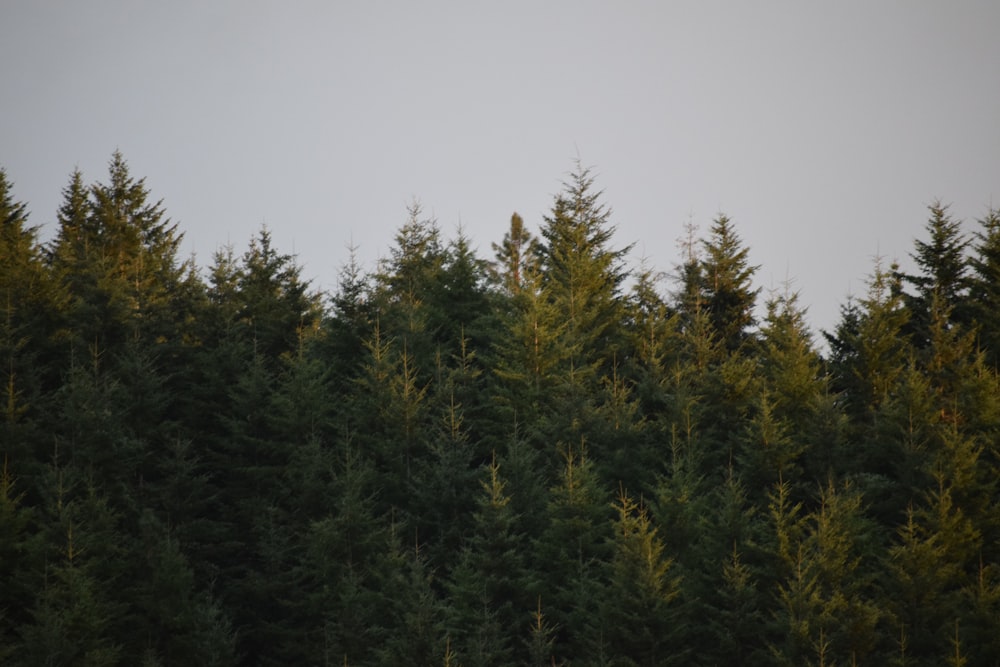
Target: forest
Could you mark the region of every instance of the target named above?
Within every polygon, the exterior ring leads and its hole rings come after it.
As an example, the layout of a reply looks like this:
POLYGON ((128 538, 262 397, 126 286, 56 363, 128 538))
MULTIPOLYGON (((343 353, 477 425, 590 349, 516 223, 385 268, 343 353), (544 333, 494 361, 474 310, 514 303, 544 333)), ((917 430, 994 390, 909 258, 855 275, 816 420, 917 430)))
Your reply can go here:
POLYGON ((914 227, 913 274, 876 259, 860 296, 845 300, 835 330, 814 334, 794 291, 763 294, 753 286, 757 268, 732 219, 720 214, 702 235, 690 228, 673 267, 628 266, 629 244, 615 240, 612 213, 591 170, 576 163, 541 221, 501 220, 491 257, 480 257, 461 230, 448 239, 416 203, 404 213, 385 259, 372 269, 345 262, 336 289, 320 294, 263 227, 241 251, 223 247, 204 268, 178 255, 183 232, 117 151, 102 181, 71 172, 47 242, 15 194, 13 177, 0 169, 0 665, 122 665, 711 666, 1000 666, 1000 384, 1000 209, 966 224, 937 201, 914 227))

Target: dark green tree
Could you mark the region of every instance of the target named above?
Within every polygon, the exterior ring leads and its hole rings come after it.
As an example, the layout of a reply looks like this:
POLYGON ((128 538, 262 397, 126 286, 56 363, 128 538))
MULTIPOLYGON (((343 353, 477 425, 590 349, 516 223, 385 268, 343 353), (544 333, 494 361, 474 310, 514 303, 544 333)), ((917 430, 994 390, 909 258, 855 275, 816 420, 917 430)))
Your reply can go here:
POLYGON ((0 661, 12 661, 18 646, 17 628, 27 622, 26 612, 30 607, 33 591, 28 570, 29 524, 32 512, 23 503, 25 493, 17 487, 17 480, 12 471, 8 460, 5 456, 0 471, 0 661))
POLYGON ((519 526, 520 517, 514 513, 499 464, 494 460, 485 471, 488 475, 477 498, 472 530, 446 585, 449 601, 447 613, 448 634, 454 639, 456 651, 463 662, 480 665, 504 665, 520 663, 523 631, 532 604, 526 587, 524 553, 526 538, 519 526))
POLYGON ((721 215, 713 221, 709 238, 702 242, 704 254, 697 277, 701 280, 698 300, 707 313, 712 327, 726 350, 737 351, 750 337, 752 328, 755 324, 754 307, 759 290, 752 287, 752 279, 759 266, 749 265, 749 249, 743 245, 729 217, 721 215))
POLYGON ((531 233, 525 228, 523 219, 516 211, 511 217, 509 228, 500 244, 492 243, 495 258, 490 267, 490 276, 509 296, 515 296, 523 290, 531 277, 539 272, 539 243, 531 233))
MULTIPOLYGON (((563 466, 561 475, 550 489, 545 514, 545 524, 532 549, 534 560, 532 588, 544 602, 552 631, 549 635, 556 657, 572 661, 585 659, 589 649, 585 628, 599 611, 599 592, 603 565, 610 557, 611 529, 609 505, 602 489, 593 462, 589 459, 584 444, 562 447, 563 466)), ((535 629, 539 632, 540 619, 536 618, 535 629)))
POLYGON ((186 267, 176 257, 182 237, 175 224, 165 217, 162 201, 152 202, 144 179, 134 179, 121 152, 116 151, 110 159, 108 181, 85 188, 79 171, 74 172, 59 211, 59 227, 51 252, 53 267, 73 299, 70 315, 70 325, 80 350, 95 345, 102 349, 117 350, 127 338, 141 338, 149 342, 179 342, 179 320, 186 314, 178 302, 186 267))
POLYGON ((928 206, 931 215, 925 227, 927 240, 915 240, 915 252, 911 255, 920 273, 914 274, 900 274, 903 281, 914 288, 915 294, 905 294, 905 303, 911 313, 908 328, 915 346, 922 349, 928 342, 932 308, 935 302, 938 308, 945 308, 954 322, 969 323, 966 297, 969 287, 967 250, 968 242, 961 230, 960 221, 952 219, 948 212, 948 206, 936 201, 928 206))
POLYGON ((879 409, 891 395, 908 358, 910 348, 904 330, 910 314, 904 307, 894 266, 887 271, 878 257, 869 280, 866 297, 850 303, 842 309, 842 318, 834 334, 826 334, 831 350, 829 359, 834 392, 842 392, 844 408, 854 430, 850 436, 856 443, 865 430, 875 427, 879 409))
POLYGON ((595 190, 592 172, 578 163, 555 202, 541 229, 540 259, 543 295, 556 309, 559 319, 565 323, 565 346, 568 356, 559 371, 570 388, 590 389, 614 364, 614 355, 622 353, 623 285, 629 274, 622 260, 631 248, 611 249, 610 244, 615 228, 610 224, 611 212, 601 201, 602 191, 595 190))
POLYGON ((58 335, 60 314, 65 302, 44 262, 43 250, 38 240, 38 229, 28 225, 27 204, 15 201, 5 172, 0 168, 0 385, 3 402, 0 423, 0 454, 22 471, 32 472, 37 449, 44 447, 39 423, 45 419, 42 402, 44 394, 53 389, 59 381, 60 364, 54 358, 58 335))
POLYGON ((420 365, 418 374, 426 378, 431 374, 434 364, 436 332, 433 328, 441 321, 435 321, 431 306, 446 260, 446 252, 436 220, 424 217, 420 203, 414 202, 409 206, 407 222, 398 230, 389 258, 384 262, 375 276, 373 296, 377 320, 386 335, 399 341, 420 365))
POLYGON ((987 366, 996 370, 1000 365, 1000 323, 997 319, 1000 315, 1000 209, 990 209, 984 217, 979 220, 980 229, 974 235, 974 254, 969 260, 971 270, 969 292, 972 319, 979 327, 979 341, 986 355, 987 366))
POLYGON ((646 510, 622 490, 614 506, 617 514, 614 524, 614 551, 608 566, 607 588, 603 593, 599 620, 591 629, 591 639, 595 644, 594 656, 604 654, 609 664, 634 665, 659 665, 684 664, 688 657, 680 640, 678 605, 679 581, 674 571, 672 560, 666 555, 665 546, 646 510))

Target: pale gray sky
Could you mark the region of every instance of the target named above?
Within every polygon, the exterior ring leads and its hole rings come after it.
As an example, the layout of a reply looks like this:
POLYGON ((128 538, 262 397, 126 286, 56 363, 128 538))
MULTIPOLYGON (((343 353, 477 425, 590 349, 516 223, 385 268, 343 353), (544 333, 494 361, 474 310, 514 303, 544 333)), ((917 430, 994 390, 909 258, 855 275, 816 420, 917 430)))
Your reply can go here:
POLYGON ((111 153, 118 148, 186 234, 185 249, 206 266, 217 247, 231 242, 239 253, 264 223, 281 251, 294 252, 316 286, 332 289, 352 241, 368 266, 385 254, 414 197, 435 217, 448 237, 461 223, 485 257, 516 209, 535 230, 577 155, 592 167, 614 213, 617 246, 630 243, 656 267, 668 271, 679 258, 677 242, 689 220, 705 231, 719 211, 732 217, 767 290, 793 278, 814 329, 833 327, 848 291, 860 292, 876 253, 906 260, 926 220, 926 204, 939 197, 969 226, 1000 198, 1000 1, 705 2, 466 1, 444 2, 111 1, 5 0, 0 7, 0 161, 46 237, 51 236, 61 191, 76 165, 88 181, 103 180, 111 153))

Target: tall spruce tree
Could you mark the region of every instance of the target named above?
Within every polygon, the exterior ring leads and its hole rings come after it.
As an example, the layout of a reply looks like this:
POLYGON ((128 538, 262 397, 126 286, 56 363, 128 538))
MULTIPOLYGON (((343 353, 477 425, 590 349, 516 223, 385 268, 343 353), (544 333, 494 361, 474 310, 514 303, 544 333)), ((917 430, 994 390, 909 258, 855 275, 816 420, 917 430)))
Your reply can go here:
POLYGON ((616 352, 620 354, 623 344, 621 330, 624 303, 621 289, 628 276, 623 260, 631 246, 619 249, 609 247, 615 228, 610 224, 611 212, 601 201, 602 192, 594 189, 595 179, 590 170, 577 163, 562 191, 556 197, 550 214, 545 217, 541 232, 540 260, 542 273, 542 289, 545 297, 556 309, 565 325, 565 346, 569 353, 561 372, 570 387, 593 388, 600 375, 609 374, 616 352))
POLYGON ((525 228, 523 219, 516 211, 511 217, 509 228, 500 244, 493 243, 492 248, 495 254, 495 260, 490 266, 490 272, 493 279, 509 296, 517 295, 525 286, 530 276, 537 274, 540 248, 538 242, 529 230, 525 228))
POLYGON ((52 259, 56 271, 74 299, 70 326, 83 350, 92 345, 116 351, 128 337, 157 342, 175 341, 178 336, 178 318, 183 314, 176 301, 186 268, 176 257, 183 236, 166 216, 161 201, 152 201, 144 179, 134 179, 122 154, 116 151, 109 162, 108 181, 84 189, 81 173, 75 171, 65 192, 59 216, 60 225, 52 250, 52 259))
POLYGON ((524 661, 516 658, 522 647, 520 640, 531 606, 525 580, 524 550, 526 539, 519 526, 520 517, 513 511, 499 464, 494 460, 484 471, 489 477, 482 481, 482 490, 476 500, 472 531, 446 584, 449 600, 447 623, 449 635, 454 638, 459 655, 465 663, 489 666, 518 664, 524 661))
POLYGON ((948 311, 953 322, 968 323, 969 319, 966 296, 969 288, 967 252, 968 241, 961 230, 961 223, 950 216, 948 206, 936 201, 928 206, 930 217, 925 227, 928 240, 915 240, 915 251, 911 256, 920 272, 916 274, 901 274, 903 281, 913 286, 916 293, 905 295, 905 302, 912 315, 908 324, 914 345, 922 349, 928 342, 933 305, 948 311))
POLYGON ((0 454, 18 469, 27 472, 32 469, 37 447, 43 447, 40 426, 45 417, 41 403, 44 394, 52 390, 59 380, 60 365, 53 358, 61 311, 65 304, 56 284, 44 263, 43 250, 38 240, 38 228, 28 225, 27 205, 14 199, 11 185, 4 170, 0 169, 0 382, 2 401, 2 417, 0 421, 0 454))
POLYGON ((679 581, 673 569, 673 561, 667 556, 664 543, 645 509, 622 490, 614 506, 617 514, 614 524, 613 554, 608 565, 607 585, 602 594, 601 610, 590 631, 595 656, 605 655, 610 664, 659 665, 684 664, 687 658, 681 639, 678 608, 679 581))
POLYGON ((990 209, 985 216, 978 221, 980 228, 974 235, 974 254, 969 261, 971 269, 969 299, 972 311, 972 319, 978 326, 980 344, 986 355, 986 361, 989 367, 995 370, 1000 368, 1000 301, 1000 209, 990 209))
POLYGON ((754 310, 758 289, 752 288, 752 279, 759 266, 749 265, 749 249, 743 245, 730 218, 722 214, 713 221, 709 238, 702 242, 704 253, 700 269, 700 301, 708 314, 711 325, 725 349, 736 352, 749 338, 751 329, 756 322, 754 310))

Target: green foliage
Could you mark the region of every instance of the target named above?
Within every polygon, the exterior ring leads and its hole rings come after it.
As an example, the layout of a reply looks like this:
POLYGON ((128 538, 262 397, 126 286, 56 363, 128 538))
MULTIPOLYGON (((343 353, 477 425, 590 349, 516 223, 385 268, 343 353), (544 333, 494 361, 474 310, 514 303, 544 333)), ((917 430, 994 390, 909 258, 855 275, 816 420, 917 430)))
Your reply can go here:
POLYGON ((89 184, 75 171, 64 190, 52 241, 44 245, 0 168, 0 658, 4 665, 778 665, 996 665, 1000 659, 1000 387, 996 365, 1000 224, 991 210, 970 237, 938 202, 913 253, 914 275, 876 263, 865 294, 847 302, 826 354, 815 344, 797 294, 773 294, 758 313, 754 266, 729 217, 719 216, 702 240, 688 224, 671 294, 653 266, 629 267, 592 171, 576 165, 535 234, 517 213, 488 263, 461 229, 450 239, 414 204, 385 261, 370 272, 351 259, 334 294, 325 303, 263 228, 242 252, 223 247, 204 271, 176 258, 182 235, 117 152, 104 182, 89 184))
POLYGON ((743 246, 730 219, 723 214, 713 221, 710 237, 703 244, 705 254, 698 273, 699 302, 707 313, 713 330, 718 336, 724 348, 729 351, 736 351, 749 339, 751 327, 755 324, 754 307, 758 290, 751 288, 752 277, 759 267, 749 264, 749 249, 743 246))
POLYGON ((659 665, 683 664, 684 648, 678 639, 681 618, 675 605, 679 590, 679 581, 673 572, 673 561, 665 554, 665 546, 646 510, 622 490, 614 506, 617 515, 614 525, 614 550, 608 565, 607 585, 602 594, 597 626, 591 632, 602 640, 601 650, 606 653, 612 664, 659 665))

